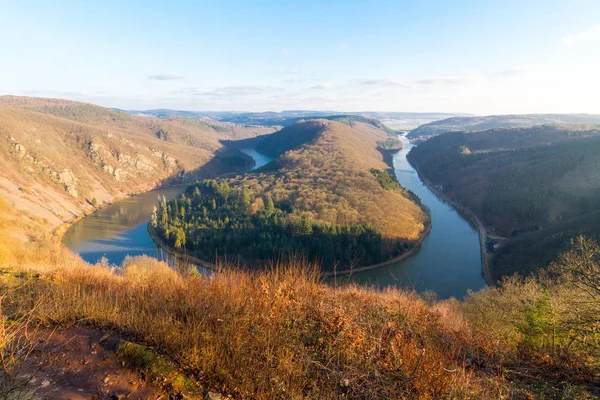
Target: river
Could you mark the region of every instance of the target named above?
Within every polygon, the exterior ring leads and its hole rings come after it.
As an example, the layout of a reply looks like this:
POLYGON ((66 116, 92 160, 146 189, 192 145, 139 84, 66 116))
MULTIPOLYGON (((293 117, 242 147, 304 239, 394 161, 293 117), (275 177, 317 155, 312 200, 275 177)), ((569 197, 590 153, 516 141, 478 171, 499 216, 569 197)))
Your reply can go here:
MULTIPOLYGON (((395 172, 399 182, 406 188, 414 192, 431 211, 432 223, 431 231, 417 254, 405 260, 387 266, 341 278, 381 287, 396 285, 415 289, 420 292, 433 291, 441 298, 455 297, 462 298, 469 289, 476 290, 485 286, 482 271, 478 232, 449 205, 436 197, 423 183, 405 157, 413 146, 406 138, 400 137, 405 147, 393 157, 395 172)), ((147 255, 161 259, 165 257, 164 252, 154 244, 147 232, 146 226, 159 196, 173 198, 184 192, 184 187, 170 187, 131 197, 97 211, 73 224, 67 231, 62 242, 86 261, 93 263, 104 257, 112 264, 120 264, 127 255, 147 255)), ((241 149, 255 160, 254 170, 273 160, 253 149, 241 149)))
POLYGON ((406 157, 414 145, 402 135, 403 149, 393 156, 395 175, 402 186, 410 190, 418 196, 423 204, 429 208, 432 222, 431 231, 422 244, 421 250, 413 256, 401 261, 379 268, 352 275, 352 280, 364 284, 372 284, 378 287, 397 285, 415 289, 420 292, 429 291, 435 292, 440 299, 452 297, 461 298, 470 290, 476 291, 486 285, 483 275, 478 231, 465 220, 452 206, 441 200, 422 182, 414 168, 410 164, 406 157))

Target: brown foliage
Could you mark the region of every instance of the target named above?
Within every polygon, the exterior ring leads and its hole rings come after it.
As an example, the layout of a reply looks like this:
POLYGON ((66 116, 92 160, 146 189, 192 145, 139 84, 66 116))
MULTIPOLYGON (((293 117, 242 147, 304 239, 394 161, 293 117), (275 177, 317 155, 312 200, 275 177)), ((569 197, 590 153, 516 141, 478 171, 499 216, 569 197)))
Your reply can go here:
POLYGON ((315 125, 321 126, 315 139, 293 150, 287 151, 276 160, 277 170, 254 174, 248 174, 231 180, 232 185, 246 184, 254 193, 268 194, 274 201, 287 203, 295 210, 307 213, 314 221, 337 224, 347 224, 370 223, 380 230, 385 238, 403 238, 410 241, 416 240, 424 230, 427 216, 403 191, 387 190, 381 187, 371 172, 371 168, 388 169, 377 149, 376 141, 388 136, 384 131, 370 130, 364 134, 339 122, 320 120, 300 123, 298 129, 313 130, 315 125))

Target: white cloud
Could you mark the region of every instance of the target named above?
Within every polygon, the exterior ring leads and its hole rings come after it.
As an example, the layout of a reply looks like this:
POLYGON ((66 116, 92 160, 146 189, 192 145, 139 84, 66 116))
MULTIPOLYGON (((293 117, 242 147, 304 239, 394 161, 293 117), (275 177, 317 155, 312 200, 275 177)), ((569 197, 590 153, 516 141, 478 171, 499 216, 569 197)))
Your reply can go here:
POLYGON ((415 86, 410 84, 407 80, 403 80, 398 78, 371 78, 367 79, 361 79, 356 81, 358 84, 366 86, 390 86, 388 87, 395 86, 408 87, 415 86))
POLYGON ((223 98, 236 98, 241 97, 263 95, 277 92, 282 90, 280 88, 263 86, 241 85, 239 86, 232 86, 216 87, 210 90, 203 90, 192 87, 182 89, 179 93, 200 97, 223 98))
POLYGON ((286 48, 284 48, 279 51, 279 55, 283 56, 289 53, 289 50, 286 48))
POLYGON ((405 79, 394 77, 373 78, 361 79, 354 81, 360 85, 367 86, 392 87, 415 88, 425 86, 440 86, 461 85, 486 81, 492 79, 516 77, 528 71, 525 69, 518 69, 514 68, 495 72, 488 74, 457 75, 441 76, 434 76, 417 78, 405 79))
POLYGON ((300 71, 296 68, 290 68, 292 69, 288 69, 284 71, 287 74, 298 74, 299 72, 300 71))
POLYGON ((347 49, 348 47, 348 45, 344 43, 342 44, 340 44, 339 47, 341 49, 347 49))
POLYGON ((320 90, 328 90, 333 89, 334 85, 330 82, 326 82, 324 83, 312 86, 311 89, 320 90))
POLYGON ((151 80, 162 81, 177 80, 181 80, 185 78, 183 76, 167 74, 158 74, 156 75, 151 75, 147 78, 151 80))
POLYGON ((566 44, 571 44, 589 41, 594 41, 600 39, 600 25, 595 25, 584 31, 579 32, 575 33, 570 33, 562 37, 561 43, 566 44))

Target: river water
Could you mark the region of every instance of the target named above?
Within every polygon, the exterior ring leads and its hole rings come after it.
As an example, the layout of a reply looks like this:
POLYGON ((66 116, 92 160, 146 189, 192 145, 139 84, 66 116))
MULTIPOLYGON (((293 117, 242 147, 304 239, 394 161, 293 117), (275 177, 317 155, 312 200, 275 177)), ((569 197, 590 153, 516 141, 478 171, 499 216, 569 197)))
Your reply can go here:
POLYGON ((394 155, 393 159, 395 174, 401 185, 415 193, 430 211, 432 225, 430 233, 423 242, 421 250, 413 256, 393 264, 353 275, 352 280, 381 287, 396 285, 415 289, 420 292, 427 291, 434 291, 440 299, 452 297, 462 298, 468 290, 476 291, 486 285, 483 275, 478 231, 467 222, 453 207, 441 200, 430 190, 426 187, 406 157, 414 145, 402 135, 403 149, 394 155))
MULTIPOLYGON (((414 192, 431 211, 432 227, 430 234, 424 241, 420 252, 405 260, 380 268, 356 274, 347 279, 361 283, 383 287, 391 285, 413 288, 420 292, 433 291, 441 298, 455 297, 462 298, 469 289, 476 290, 484 286, 478 232, 449 205, 438 199, 421 181, 405 157, 413 146, 406 138, 400 137, 405 147, 394 156, 394 169, 399 182, 406 188, 414 192)), ((155 245, 147 232, 146 226, 160 195, 173 199, 186 189, 181 186, 157 190, 125 199, 95 212, 72 225, 65 234, 63 242, 68 248, 77 253, 86 261, 94 263, 104 257, 112 264, 120 264, 126 256, 149 255, 163 260, 166 254, 155 245)), ((251 149, 241 149, 256 160, 254 169, 261 167, 273 159, 251 149)))

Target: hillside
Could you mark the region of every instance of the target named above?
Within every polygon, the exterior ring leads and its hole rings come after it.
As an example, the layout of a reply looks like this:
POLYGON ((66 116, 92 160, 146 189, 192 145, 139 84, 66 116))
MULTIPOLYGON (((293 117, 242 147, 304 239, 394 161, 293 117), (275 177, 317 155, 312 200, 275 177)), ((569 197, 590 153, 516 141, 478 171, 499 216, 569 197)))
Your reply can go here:
POLYGON ((164 218, 157 225, 159 233, 173 246, 183 248, 204 259, 213 259, 218 254, 225 255, 233 252, 248 261, 266 261, 273 256, 298 253, 306 255, 312 261, 321 260, 324 269, 331 269, 338 264, 339 269, 375 264, 400 255, 412 247, 424 232, 429 219, 415 202, 414 196, 400 187, 388 173, 382 155, 377 149, 377 141, 389 137, 385 131, 371 129, 373 125, 367 124, 356 129, 342 123, 322 119, 297 123, 263 139, 256 149, 278 158, 271 164, 256 172, 229 179, 226 185, 210 182, 190 187, 186 192, 188 199, 164 204, 158 213, 164 212, 164 218))
POLYGON ((598 220, 600 208, 600 182, 597 178, 600 171, 600 128, 588 129, 579 125, 548 125, 529 128, 498 129, 471 133, 448 133, 429 140, 413 149, 409 155, 410 160, 428 180, 451 199, 475 212, 487 227, 493 228, 493 232, 509 238, 493 257, 492 273, 496 279, 517 272, 528 274, 546 265, 569 246, 571 239, 580 234, 596 237, 600 235, 599 224, 592 222, 598 220))
POLYGON ((224 148, 220 141, 251 137, 270 132, 271 128, 245 128, 236 126, 180 119, 164 120, 137 117, 93 105, 63 100, 1 96, 0 101, 0 194, 18 208, 44 220, 53 228, 93 207, 92 203, 103 204, 128 194, 145 191, 163 183, 191 180, 246 168, 252 161, 237 151, 224 148))
POLYGON ((522 115, 498 115, 475 117, 453 117, 428 123, 420 126, 410 131, 407 135, 408 138, 422 140, 447 132, 468 131, 479 131, 502 128, 525 127, 555 123, 571 123, 594 124, 600 123, 600 115, 588 114, 524 114, 522 115))

